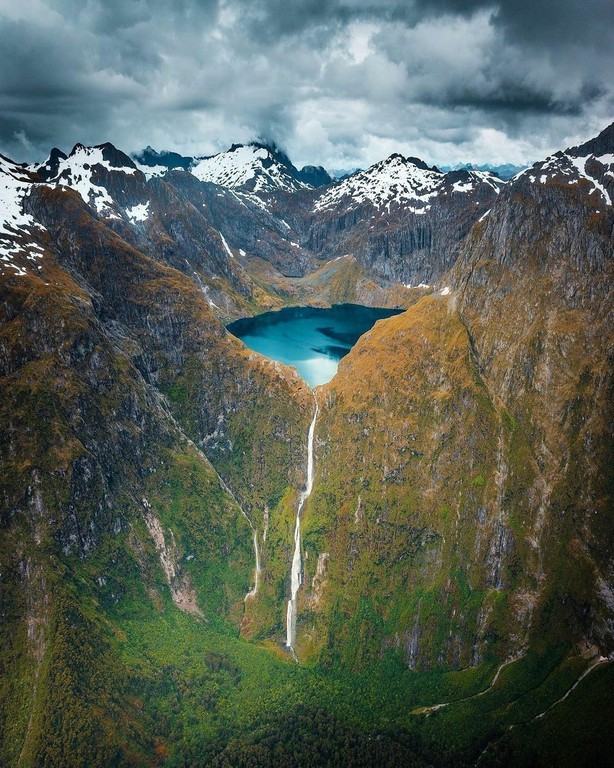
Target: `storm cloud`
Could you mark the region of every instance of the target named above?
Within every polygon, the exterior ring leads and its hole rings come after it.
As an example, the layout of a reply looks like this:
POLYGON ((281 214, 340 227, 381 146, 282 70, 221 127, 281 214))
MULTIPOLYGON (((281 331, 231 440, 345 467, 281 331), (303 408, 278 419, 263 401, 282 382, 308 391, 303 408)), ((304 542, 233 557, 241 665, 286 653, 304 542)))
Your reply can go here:
POLYGON ((394 151, 420 156, 430 162, 525 162, 591 137, 614 118, 613 0, 523 0, 491 2, 480 0, 191 0, 28 0, 0 0, 0 151, 19 160, 43 159, 53 145, 67 150, 78 141, 90 144, 110 141, 128 152, 150 145, 189 154, 210 154, 237 142, 265 136, 283 146, 297 164, 316 163, 332 168, 363 167, 394 151))

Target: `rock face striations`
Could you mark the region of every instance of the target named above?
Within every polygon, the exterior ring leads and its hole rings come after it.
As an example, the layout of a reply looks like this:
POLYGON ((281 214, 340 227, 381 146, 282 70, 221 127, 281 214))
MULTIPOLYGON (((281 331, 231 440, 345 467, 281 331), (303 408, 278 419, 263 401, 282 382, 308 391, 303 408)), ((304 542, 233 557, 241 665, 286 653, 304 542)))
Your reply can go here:
POLYGON ((333 257, 350 252, 378 278, 414 285, 430 284, 438 280, 454 263, 461 241, 475 221, 488 209, 505 184, 494 174, 476 171, 454 171, 445 174, 417 159, 394 154, 387 159, 328 188, 318 195, 314 201, 306 235, 309 248, 333 257))
MULTIPOLYGON (((613 382, 614 125, 596 139, 556 154, 504 183, 492 173, 461 170, 444 173, 414 158, 392 157, 339 182, 319 168, 296 169, 278 149, 251 144, 199 161, 149 149, 135 162, 110 144, 52 151, 45 164, 25 167, 0 156, 0 404, 1 418, 0 659, 0 763, 8 765, 159 765, 179 736, 174 715, 186 703, 203 717, 199 739, 226 747, 229 736, 221 707, 256 669, 271 671, 274 655, 246 640, 256 640, 283 655, 287 601, 293 606, 289 644, 300 662, 344 676, 347 669, 369 674, 390 662, 418 672, 494 665, 546 649, 607 657, 614 653, 613 382), (406 312, 377 323, 341 362, 335 379, 312 393, 294 371, 250 352, 224 329, 223 320, 303 301, 350 300, 408 307, 406 312), (210 645, 205 677, 178 678, 182 658, 157 656, 167 637, 210 645), (291 563, 299 589, 289 592, 291 563)), ((294 682, 281 661, 281 682, 276 701, 291 693, 294 682)), ((189 736, 185 764, 200 760, 201 743, 189 736)), ((263 702, 256 696, 244 716, 258 719, 263 702)))
POLYGON ((540 586, 538 604, 550 619, 536 622, 534 630, 545 632, 550 621, 563 634, 573 628, 611 653, 614 603, 612 599, 614 522, 611 515, 612 462, 612 349, 614 322, 613 282, 614 258, 613 236, 614 130, 612 126, 591 142, 556 155, 524 172, 506 189, 485 220, 473 229, 450 279, 458 288, 458 310, 470 333, 478 365, 492 392, 506 405, 518 431, 525 435, 531 452, 533 483, 527 485, 524 505, 534 518, 525 526, 524 537, 533 549, 525 570, 532 571, 540 586))

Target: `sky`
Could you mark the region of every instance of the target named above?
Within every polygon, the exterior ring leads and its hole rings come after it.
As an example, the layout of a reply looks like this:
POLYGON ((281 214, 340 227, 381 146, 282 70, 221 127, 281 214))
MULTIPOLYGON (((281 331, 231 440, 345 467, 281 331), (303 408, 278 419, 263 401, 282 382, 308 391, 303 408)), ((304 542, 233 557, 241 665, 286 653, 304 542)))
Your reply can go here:
POLYGON ((0 152, 18 161, 44 160, 54 145, 68 152, 77 141, 90 145, 109 141, 129 153, 149 145, 190 155, 208 155, 228 148, 231 144, 260 138, 277 142, 297 165, 314 164, 337 170, 368 166, 396 151, 442 165, 460 162, 528 164, 554 151, 589 139, 614 120, 614 0, 159 0, 0 0, 0 152))

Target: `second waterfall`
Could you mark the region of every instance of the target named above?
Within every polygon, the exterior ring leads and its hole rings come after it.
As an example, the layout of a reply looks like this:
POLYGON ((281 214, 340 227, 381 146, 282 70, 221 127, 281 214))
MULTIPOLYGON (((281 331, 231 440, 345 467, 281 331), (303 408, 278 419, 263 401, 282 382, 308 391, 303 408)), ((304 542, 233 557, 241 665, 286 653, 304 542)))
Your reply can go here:
POLYGON ((308 431, 307 450, 307 475, 305 488, 301 493, 298 504, 294 536, 294 550, 291 568, 291 582, 290 599, 287 606, 286 641, 286 646, 294 652, 294 645, 296 637, 297 603, 298 591, 302 583, 301 543, 300 534, 300 524, 301 514, 306 501, 311 493, 313 485, 314 463, 314 439, 315 427, 318 414, 318 407, 316 402, 313 418, 308 431))

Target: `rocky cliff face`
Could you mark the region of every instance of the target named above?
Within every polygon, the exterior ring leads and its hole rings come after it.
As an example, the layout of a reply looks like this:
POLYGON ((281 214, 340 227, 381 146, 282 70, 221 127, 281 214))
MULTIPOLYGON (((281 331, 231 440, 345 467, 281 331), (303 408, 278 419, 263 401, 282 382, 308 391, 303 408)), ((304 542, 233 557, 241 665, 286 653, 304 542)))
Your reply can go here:
POLYGON ((468 335, 448 295, 425 298, 402 315, 376 324, 341 363, 337 377, 318 394, 323 412, 317 431, 318 448, 315 490, 307 510, 304 536, 309 584, 314 579, 313 591, 304 591, 303 651, 361 667, 393 648, 413 670, 441 663, 459 668, 479 663, 486 655, 506 655, 525 647, 535 576, 519 565, 529 552, 521 534, 527 514, 522 500, 532 476, 525 440, 478 372, 468 335), (504 498, 515 498, 510 509, 504 509, 504 498))
POLYGON ((311 250, 333 258, 350 252, 374 275, 382 279, 414 285, 435 283, 454 263, 460 244, 472 225, 490 206, 505 184, 496 175, 480 172, 456 171, 445 174, 415 158, 393 155, 386 160, 327 189, 315 196, 312 213, 308 216, 304 241, 311 250))
POLYGON ((441 663, 462 667, 479 662, 488 652, 515 655, 538 642, 596 644, 605 656, 614 649, 611 585, 613 581, 611 499, 612 475, 612 237, 614 221, 609 190, 614 166, 611 128, 596 140, 535 165, 503 191, 488 214, 473 229, 441 295, 419 303, 402 316, 378 324, 342 362, 338 376, 320 393, 323 411, 316 489, 308 511, 305 539, 313 590, 304 592, 303 653, 361 664, 395 647, 412 667, 441 663), (357 467, 350 477, 338 467, 357 467), (318 571, 325 554, 327 576, 318 571))
MULTIPOLYGON (((614 577, 611 545, 614 534, 609 510, 612 481, 612 337, 614 303, 612 293, 614 215, 611 194, 614 163, 614 133, 611 127, 592 142, 556 155, 526 171, 505 191, 484 222, 475 227, 451 276, 459 291, 458 307, 469 331, 479 367, 496 396, 505 403, 519 429, 526 435, 538 471, 532 502, 535 514, 532 532, 526 535, 533 548, 541 582, 540 597, 542 609, 549 616, 560 614, 561 632, 571 625, 609 653, 612 649, 613 604, 609 585, 614 577)), ((545 631, 545 622, 536 626, 536 631, 545 631)))

